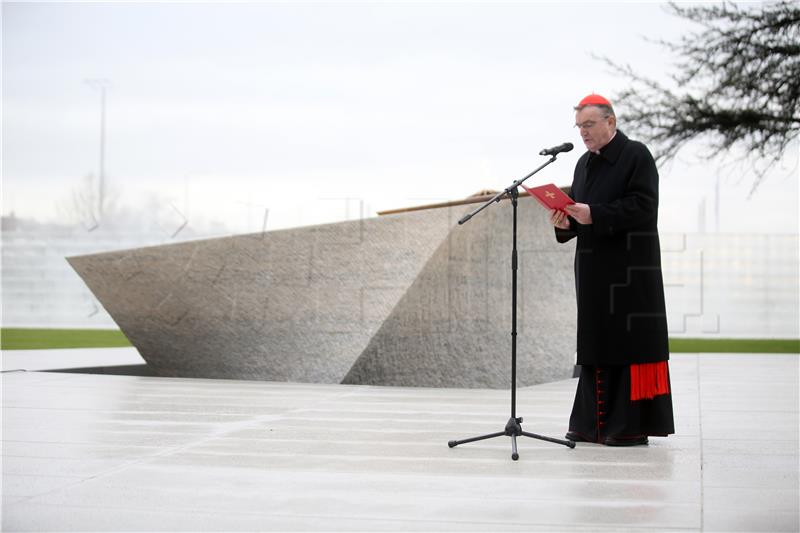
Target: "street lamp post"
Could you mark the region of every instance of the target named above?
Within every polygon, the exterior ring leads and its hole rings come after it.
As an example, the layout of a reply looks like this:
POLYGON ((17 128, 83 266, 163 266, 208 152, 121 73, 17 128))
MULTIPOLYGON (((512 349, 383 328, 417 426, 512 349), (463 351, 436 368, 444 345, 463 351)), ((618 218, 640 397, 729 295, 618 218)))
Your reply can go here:
POLYGON ((105 118, 106 96, 106 90, 110 85, 110 80, 101 78, 99 79, 88 79, 84 81, 91 87, 100 90, 101 100, 100 135, 98 189, 98 202, 97 204, 98 222, 102 221, 103 214, 105 187, 105 118))

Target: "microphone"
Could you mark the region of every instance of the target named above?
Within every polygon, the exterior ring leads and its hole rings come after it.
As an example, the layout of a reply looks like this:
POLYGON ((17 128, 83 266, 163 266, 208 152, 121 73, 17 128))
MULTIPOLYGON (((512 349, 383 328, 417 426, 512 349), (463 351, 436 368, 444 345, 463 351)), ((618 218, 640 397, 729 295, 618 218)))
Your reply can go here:
POLYGON ((539 152, 539 155, 555 155, 559 153, 571 151, 573 148, 573 144, 568 142, 551 148, 545 149, 539 152))

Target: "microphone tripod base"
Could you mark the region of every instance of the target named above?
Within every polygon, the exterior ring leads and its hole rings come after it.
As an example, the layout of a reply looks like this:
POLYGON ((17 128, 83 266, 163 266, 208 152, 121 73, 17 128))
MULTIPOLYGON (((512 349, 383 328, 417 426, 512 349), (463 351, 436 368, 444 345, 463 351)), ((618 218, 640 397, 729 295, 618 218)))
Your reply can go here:
POLYGON ((499 432, 458 440, 449 440, 448 447, 453 448, 459 445, 503 436, 509 436, 512 440, 512 453, 511 458, 516 461, 519 457, 516 437, 523 436, 566 446, 570 448, 575 448, 575 442, 570 440, 563 440, 523 431, 521 425, 523 420, 522 417, 510 417, 504 430, 499 432))

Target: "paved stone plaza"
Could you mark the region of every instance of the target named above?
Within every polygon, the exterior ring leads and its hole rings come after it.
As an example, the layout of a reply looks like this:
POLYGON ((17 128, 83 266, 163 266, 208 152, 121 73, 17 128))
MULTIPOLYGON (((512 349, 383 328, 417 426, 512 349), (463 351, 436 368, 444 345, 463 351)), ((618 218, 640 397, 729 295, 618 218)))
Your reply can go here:
MULTIPOLYGON (((243 530, 360 530, 733 531, 798 531, 798 355, 677 354, 671 363, 677 434, 665 439, 653 438, 649 447, 622 449, 580 443, 573 449, 521 437, 519 462, 512 462, 508 437, 448 448, 447 440, 502 430, 510 412, 508 391, 385 387, 119 376, 14 371, 3 361, 2 531, 243 530)), ((517 410, 526 431, 560 437, 565 433, 576 380, 566 380, 519 389, 517 410)))

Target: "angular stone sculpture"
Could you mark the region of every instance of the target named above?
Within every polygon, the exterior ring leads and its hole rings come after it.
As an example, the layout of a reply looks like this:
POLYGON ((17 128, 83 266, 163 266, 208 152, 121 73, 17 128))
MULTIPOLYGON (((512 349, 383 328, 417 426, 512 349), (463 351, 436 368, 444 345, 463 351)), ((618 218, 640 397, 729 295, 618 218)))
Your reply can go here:
MULTIPOLYGON (((504 388, 510 386, 511 272, 511 205, 505 200, 483 211, 462 227, 455 222, 475 205, 448 206, 345 222, 67 258, 156 374, 167 376, 412 386, 504 388)), ((546 211, 524 196, 519 202, 518 385, 522 386, 571 377, 574 360, 575 338, 575 308, 572 263, 574 247, 556 244, 546 211)))

